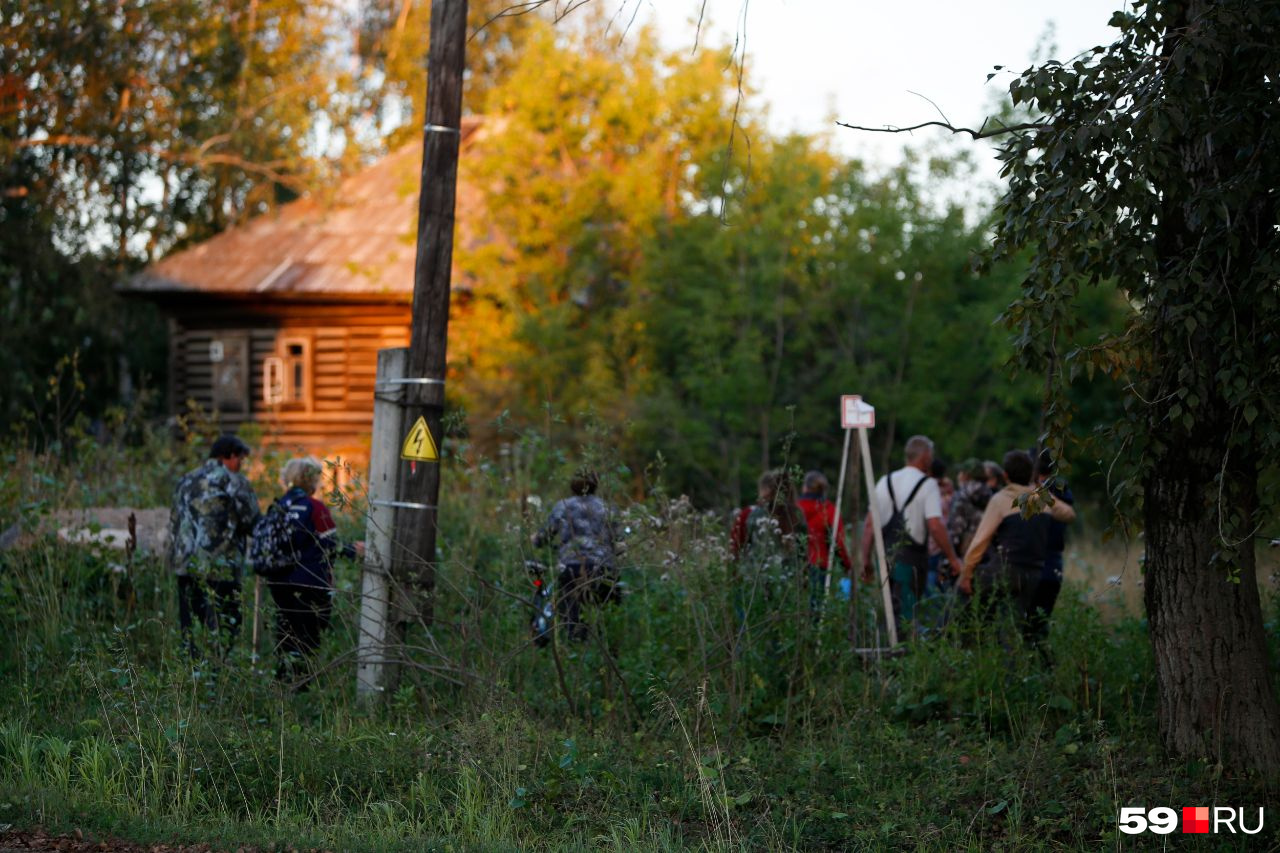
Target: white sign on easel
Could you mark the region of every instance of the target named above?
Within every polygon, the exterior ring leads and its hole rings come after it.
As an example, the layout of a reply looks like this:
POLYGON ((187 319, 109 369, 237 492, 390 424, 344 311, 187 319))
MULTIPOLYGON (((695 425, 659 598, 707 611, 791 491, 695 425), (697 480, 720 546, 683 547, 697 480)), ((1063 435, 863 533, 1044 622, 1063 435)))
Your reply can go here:
POLYGON ((841 397, 841 406, 842 428, 846 430, 875 428, 875 408, 863 401, 860 395, 846 395, 841 397))
POLYGON ((843 395, 841 399, 841 425, 845 432, 844 447, 837 490, 836 523, 833 527, 831 545, 828 556, 827 583, 829 587, 836 545, 836 536, 844 533, 839 530, 841 503, 851 435, 854 430, 858 431, 876 552, 879 564, 880 584, 883 597, 890 648, 896 647, 898 643, 896 620, 894 614, 884 542, 875 494, 875 481, 873 473, 867 431, 875 426, 875 408, 863 401, 860 395, 843 395))

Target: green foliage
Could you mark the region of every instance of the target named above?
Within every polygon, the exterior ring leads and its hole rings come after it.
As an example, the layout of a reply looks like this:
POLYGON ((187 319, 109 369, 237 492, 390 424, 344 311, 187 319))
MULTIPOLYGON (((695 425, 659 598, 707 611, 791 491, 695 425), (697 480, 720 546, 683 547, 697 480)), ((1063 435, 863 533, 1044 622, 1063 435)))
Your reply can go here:
POLYGON ((42 447, 58 441, 59 435, 78 414, 102 415, 110 406, 139 402, 136 384, 146 387, 164 372, 165 330, 153 306, 127 305, 110 290, 116 278, 109 268, 93 257, 69 258, 55 243, 52 211, 40 209, 31 197, 0 199, 0 279, 6 283, 0 305, 7 319, 0 345, 0 428, 17 428, 42 447))
MULTIPOLYGON (((492 136, 461 164, 463 183, 482 189, 495 238, 460 253, 459 264, 471 287, 451 318, 450 345, 473 438, 492 448, 502 423, 551 425, 582 435, 585 424, 600 419, 627 437, 623 461, 638 472, 659 449, 668 485, 706 502, 738 502, 756 476, 791 448, 790 459, 808 467, 837 465, 840 438, 834 403, 842 393, 861 392, 880 407, 883 428, 874 433, 878 467, 888 464, 907 435, 929 432, 950 460, 1035 444, 1043 380, 1032 374, 1010 381, 1003 369, 1012 352, 1005 333, 991 322, 1017 294, 1021 267, 1015 261, 976 275, 970 263, 987 236, 958 206, 940 206, 926 187, 965 173, 965 161, 941 158, 875 175, 831 152, 821 140, 798 136, 775 139, 758 124, 758 114, 736 113, 738 82, 727 51, 664 54, 644 31, 616 44, 587 29, 567 35, 533 27, 510 77, 491 89, 488 112, 502 117, 492 136)), ((1112 327, 1118 306, 1096 299, 1090 310, 1095 328, 1112 327)), ((1078 395, 1096 410, 1106 409, 1087 388, 1078 395)))
POLYGON ((840 455, 836 400, 855 389, 874 402, 882 414, 873 438, 879 467, 897 461, 895 450, 911 433, 928 432, 949 459, 1032 443, 1037 417, 1035 379, 1009 380, 1003 371, 1007 343, 989 321, 1016 291, 1014 270, 1005 267, 979 278, 970 269, 970 257, 981 247, 981 230, 968 226, 957 208, 934 213, 906 167, 876 180, 854 164, 839 163, 807 140, 793 139, 772 149, 754 146, 753 161, 761 169, 731 209, 727 227, 709 213, 672 225, 649 257, 653 295, 636 307, 652 346, 653 390, 641 399, 637 425, 667 455, 676 482, 692 483, 723 501, 776 459, 783 438, 793 433, 794 456, 807 466, 833 465, 840 455))
POLYGON ((1146 0, 1112 16, 1118 39, 1067 64, 1050 61, 1016 76, 1009 94, 1037 118, 1010 134, 1000 153, 1009 182, 996 229, 995 256, 1032 251, 1021 295, 1005 313, 1023 364, 1048 371, 1046 419, 1049 442, 1063 459, 1075 409, 1067 389, 1082 377, 1104 376, 1126 389, 1122 409, 1103 435, 1112 501, 1121 508, 1125 531, 1140 523, 1145 534, 1145 597, 1160 674, 1162 735, 1172 752, 1195 757, 1203 754, 1204 733, 1213 730, 1219 762, 1280 775, 1280 708, 1274 697, 1258 598, 1253 591, 1257 535, 1280 507, 1276 451, 1280 446, 1280 407, 1272 390, 1280 379, 1280 295, 1277 291, 1280 207, 1280 166, 1264 153, 1280 128, 1274 107, 1275 41, 1280 35, 1280 7, 1237 0, 1146 0), (1090 341, 1078 303, 1083 292, 1100 287, 1120 291, 1129 307, 1123 329, 1090 341))
MULTIPOLYGON (((1272 37, 1280 32, 1280 13, 1273 5, 1242 2, 1167 2, 1151 0, 1114 15, 1118 39, 1069 63, 1051 62, 1024 71, 1009 87, 1014 102, 1039 117, 1039 128, 1012 134, 1000 154, 1009 186, 997 224, 996 255, 1004 257, 1032 249, 1022 295, 1005 313, 1023 364, 1054 371, 1048 417, 1056 446, 1064 444, 1074 411, 1065 390, 1075 380, 1105 376, 1132 391, 1108 435, 1119 464, 1112 482, 1117 500, 1131 512, 1141 511, 1143 494, 1136 486, 1159 462, 1207 440, 1269 465, 1280 442, 1280 407, 1271 391, 1280 381, 1280 299, 1276 292, 1279 165, 1262 153, 1278 128, 1274 107, 1272 37), (1083 334, 1086 318, 1079 306, 1097 288, 1119 291, 1127 305, 1125 327, 1100 337, 1083 334)), ((1274 491, 1250 516, 1223 519, 1229 540, 1255 529, 1275 505, 1274 491)), ((1237 488, 1222 462, 1225 489, 1237 488)))

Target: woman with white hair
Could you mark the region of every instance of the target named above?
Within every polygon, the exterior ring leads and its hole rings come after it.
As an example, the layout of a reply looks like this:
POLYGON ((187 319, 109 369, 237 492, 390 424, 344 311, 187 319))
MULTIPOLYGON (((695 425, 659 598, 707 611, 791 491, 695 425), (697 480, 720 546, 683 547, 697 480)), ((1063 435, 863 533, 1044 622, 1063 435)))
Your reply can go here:
MULTIPOLYGON (((332 564, 336 556, 355 557, 363 553, 363 543, 343 544, 336 539, 336 527, 329 509, 314 495, 319 487, 323 472, 323 464, 314 457, 300 457, 287 461, 282 473, 282 483, 287 490, 280 502, 288 515, 292 532, 290 546, 293 567, 288 575, 270 582, 269 589, 277 608, 277 677, 283 680, 293 677, 295 667, 306 663, 319 646, 322 632, 328 625, 331 612, 333 591, 332 564)), ((297 687, 304 689, 309 679, 308 674, 297 687)))

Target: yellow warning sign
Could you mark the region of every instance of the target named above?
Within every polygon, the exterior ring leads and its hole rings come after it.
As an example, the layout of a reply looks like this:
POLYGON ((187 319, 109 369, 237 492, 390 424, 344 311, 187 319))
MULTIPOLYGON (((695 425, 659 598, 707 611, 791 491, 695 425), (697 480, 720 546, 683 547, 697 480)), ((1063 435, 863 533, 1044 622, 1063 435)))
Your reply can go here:
POLYGON ((420 416, 406 437, 402 446, 401 459, 419 461, 438 461, 438 450, 424 417, 420 416))

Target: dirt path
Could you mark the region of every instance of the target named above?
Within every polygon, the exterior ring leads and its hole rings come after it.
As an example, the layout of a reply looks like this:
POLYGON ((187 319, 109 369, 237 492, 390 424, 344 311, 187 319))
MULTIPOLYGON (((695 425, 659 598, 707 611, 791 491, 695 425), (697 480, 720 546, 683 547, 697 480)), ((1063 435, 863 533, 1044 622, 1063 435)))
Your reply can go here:
POLYGON ((44 536, 57 536, 63 540, 85 542, 96 541, 122 549, 128 535, 128 520, 131 514, 136 519, 137 546, 140 553, 163 554, 167 548, 169 512, 166 508, 95 507, 91 508, 58 510, 44 517, 37 529, 24 531, 17 526, 4 533, 3 547, 29 547, 44 536))

